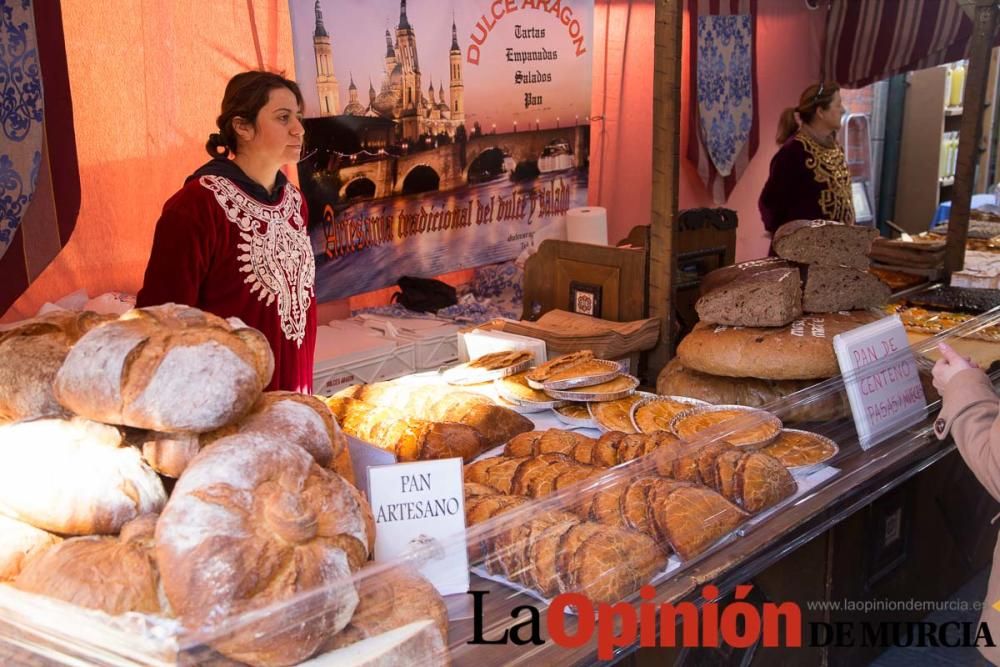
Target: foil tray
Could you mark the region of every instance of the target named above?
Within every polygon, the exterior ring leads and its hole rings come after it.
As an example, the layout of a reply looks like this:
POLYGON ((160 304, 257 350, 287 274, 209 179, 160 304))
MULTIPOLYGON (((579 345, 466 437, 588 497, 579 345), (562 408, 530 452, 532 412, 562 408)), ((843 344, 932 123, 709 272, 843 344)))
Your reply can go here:
POLYGON ((797 474, 808 474, 823 467, 831 460, 837 456, 840 450, 838 444, 831 439, 813 432, 794 429, 783 429, 783 433, 800 434, 804 434, 823 442, 832 447, 832 453, 824 459, 812 463, 795 466, 786 466, 788 470, 797 474))
POLYGON ((626 397, 634 393, 639 384, 639 380, 633 376, 627 375, 622 376, 620 373, 610 378, 613 379, 620 376, 627 378, 629 382, 629 387, 615 392, 607 393, 595 393, 583 391, 587 388, 594 385, 588 385, 576 390, 558 390, 546 388, 545 392, 554 398, 563 400, 579 402, 604 401, 611 401, 626 397))
MULTIPOLYGON (((599 359, 595 359, 586 363, 597 363, 607 368, 607 372, 601 374, 570 378, 559 380, 548 380, 542 383, 541 389, 546 391, 553 390, 565 390, 574 389, 596 385, 609 381, 619 376, 624 374, 620 363, 613 361, 599 359)), ((532 386, 530 380, 528 386, 532 386)))
POLYGON ((489 382, 525 371, 531 366, 532 360, 528 359, 517 364, 500 369, 490 370, 471 368, 468 363, 452 367, 442 372, 442 376, 448 384, 460 386, 478 384, 489 382))
MULTIPOLYGON (((636 420, 636 413, 641 407, 653 402, 663 401, 664 402, 668 401, 689 406, 688 410, 693 407, 711 406, 711 403, 702 400, 689 397, 661 395, 651 395, 633 404, 629 417, 633 427, 637 433, 645 433, 640 427, 636 420)), ((663 430, 671 430, 669 425, 663 430)), ((679 414, 687 409, 682 409, 679 414)))
POLYGON ((761 448, 771 443, 780 433, 783 427, 781 420, 774 415, 762 409, 735 405, 711 405, 707 406, 697 407, 681 412, 671 421, 670 430, 679 437, 683 437, 677 431, 677 426, 681 420, 695 414, 712 412, 729 411, 743 412, 748 414, 757 416, 759 422, 771 424, 774 428, 774 435, 755 441, 739 443, 732 442, 729 438, 721 438, 736 447, 750 449, 761 448))

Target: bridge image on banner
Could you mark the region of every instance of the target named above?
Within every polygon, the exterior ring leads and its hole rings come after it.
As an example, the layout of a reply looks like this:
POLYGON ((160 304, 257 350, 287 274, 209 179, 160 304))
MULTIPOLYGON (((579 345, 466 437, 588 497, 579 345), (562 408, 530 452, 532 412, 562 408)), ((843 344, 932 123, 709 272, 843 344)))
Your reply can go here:
POLYGON ((297 76, 305 102, 306 146, 298 177, 310 210, 310 230, 317 262, 316 298, 326 301, 392 285, 402 275, 427 276, 512 259, 545 238, 565 238, 565 211, 587 204, 587 172, 589 163, 592 0, 563 1, 555 12, 535 0, 520 0, 495 7, 490 1, 456 3, 453 15, 427 0, 376 0, 362 4, 347 0, 294 0, 290 1, 297 76))

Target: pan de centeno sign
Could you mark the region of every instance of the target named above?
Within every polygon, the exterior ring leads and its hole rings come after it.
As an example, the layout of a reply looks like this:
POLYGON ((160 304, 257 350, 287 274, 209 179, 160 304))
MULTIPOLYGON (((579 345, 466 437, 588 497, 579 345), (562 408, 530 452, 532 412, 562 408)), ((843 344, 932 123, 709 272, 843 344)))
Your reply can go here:
POLYGON ((547 238, 565 238, 565 211, 587 204, 590 134, 593 0, 486 0, 454 3, 454 15, 428 0, 373 0, 364 4, 342 0, 291 0, 291 12, 297 76, 305 99, 306 148, 298 176, 310 210, 310 230, 317 264, 316 293, 321 302, 395 284, 400 275, 429 276, 512 259, 547 238), (394 17, 387 30, 385 16, 394 17))

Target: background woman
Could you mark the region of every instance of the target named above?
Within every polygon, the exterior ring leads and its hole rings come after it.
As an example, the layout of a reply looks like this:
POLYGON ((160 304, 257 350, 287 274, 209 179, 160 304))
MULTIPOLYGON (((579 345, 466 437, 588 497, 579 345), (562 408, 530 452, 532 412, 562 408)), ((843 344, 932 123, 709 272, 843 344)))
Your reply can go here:
POLYGON ((777 142, 781 147, 771 161, 769 177, 759 198, 759 208, 767 231, 772 234, 784 223, 798 219, 821 219, 853 224, 855 219, 852 197, 850 176, 844 152, 836 138, 844 111, 838 85, 832 81, 809 86, 801 95, 797 106, 785 109, 779 121, 777 142))
POLYGON ((307 231, 307 208, 301 192, 287 180, 279 167, 299 161, 304 135, 301 119, 303 100, 297 84, 276 74, 251 70, 234 76, 227 84, 217 122, 218 132, 211 135, 205 147, 213 158, 187 178, 183 187, 166 202, 157 225, 143 285, 136 299, 139 307, 172 302, 194 306, 222 317, 236 317, 265 334, 275 355, 275 371, 269 389, 311 392, 316 325, 316 307, 314 291, 315 266, 307 231))

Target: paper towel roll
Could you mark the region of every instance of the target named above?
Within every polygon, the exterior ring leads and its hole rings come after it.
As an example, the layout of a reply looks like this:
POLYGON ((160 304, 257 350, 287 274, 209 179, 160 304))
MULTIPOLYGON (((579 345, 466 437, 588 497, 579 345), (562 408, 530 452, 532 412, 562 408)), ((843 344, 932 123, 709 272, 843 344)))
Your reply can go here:
POLYGON ((569 209, 566 214, 566 229, 568 241, 603 245, 608 245, 607 212, 604 207, 581 207, 569 209))

